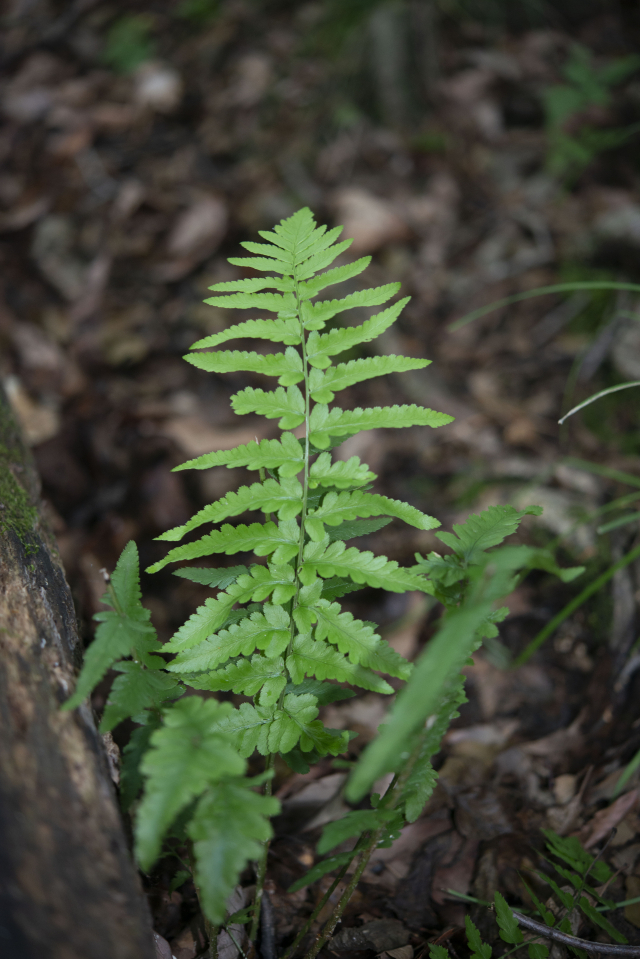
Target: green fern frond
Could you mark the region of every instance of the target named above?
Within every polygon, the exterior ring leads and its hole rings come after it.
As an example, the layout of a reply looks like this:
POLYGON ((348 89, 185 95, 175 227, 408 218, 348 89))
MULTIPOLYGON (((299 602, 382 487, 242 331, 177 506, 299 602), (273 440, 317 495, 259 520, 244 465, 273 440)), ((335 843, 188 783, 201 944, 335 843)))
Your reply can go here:
POLYGON ((282 342, 288 345, 295 345, 301 343, 301 336, 298 320, 294 318, 262 319, 252 319, 234 325, 224 330, 205 337, 192 344, 190 350, 216 346, 233 338, 254 339, 262 339, 274 342, 282 342))
POLYGON ((218 588, 223 590, 238 579, 239 575, 250 572, 244 564, 232 567, 214 568, 202 568, 186 567, 182 569, 174 571, 172 574, 199 584, 213 588, 218 588))
POLYGON ((218 373, 244 371, 255 372, 267 376, 278 377, 280 385, 286 386, 295 384, 304 379, 302 360, 301 355, 290 345, 284 353, 268 354, 262 354, 240 351, 219 351, 208 353, 196 353, 184 355, 184 359, 196 367, 205 371, 218 373))
POLYGON ((367 465, 362 463, 358 457, 354 455, 345 461, 339 460, 332 462, 329 452, 322 452, 311 466, 309 474, 309 485, 312 490, 320 486, 333 486, 341 488, 364 486, 376 479, 376 474, 370 471, 367 465))
POLYGON ((255 654, 251 659, 244 658, 223 668, 198 677, 187 679, 187 684, 198 689, 210 691, 231 691, 253 697, 260 692, 260 705, 271 705, 275 703, 287 683, 284 660, 280 657, 274 659, 255 654))
POLYGON ((367 668, 349 661, 334 648, 311 638, 310 634, 298 634, 294 640, 292 650, 287 656, 286 665, 293 682, 297 684, 302 682, 305 676, 312 676, 320 680, 333 679, 376 692, 389 694, 392 688, 386 681, 367 668))
MULTIPOLYGON (((212 297, 202 301, 208 305, 212 305, 224 308, 251 309, 251 308, 264 309, 280 314, 291 315, 295 316, 297 306, 295 297, 293 293, 280 294, 251 292, 253 293, 238 292, 233 294, 212 297)), ((253 320, 248 323, 263 323, 268 321, 253 320)), ((299 333, 299 323, 297 329, 299 333)))
POLYGON ((400 428, 420 425, 435 428, 454 421, 452 416, 414 405, 387 407, 376 407, 367 409, 357 408, 348 412, 336 407, 330 411, 325 404, 317 404, 310 415, 310 440, 318 449, 325 449, 329 446, 331 436, 353 435, 361 431, 380 428, 400 428))
POLYGON ((128 661, 118 663, 113 667, 121 674, 114 682, 111 688, 99 728, 102 733, 109 731, 127 718, 138 715, 146 709, 159 706, 169 698, 175 698, 183 690, 177 680, 160 669, 145 669, 141 663, 128 661))
POLYGON ((221 630, 215 635, 206 638, 193 648, 182 647, 185 651, 180 653, 167 667, 169 671, 185 675, 212 670, 236 656, 249 656, 258 649, 264 652, 270 658, 280 656, 287 647, 290 637, 290 616, 281 606, 265 604, 262 612, 255 612, 237 624, 221 630))
POLYGON ((522 510, 518 510, 507 504, 488 507, 482 514, 471 514, 465 524, 457 524, 453 526, 454 533, 440 532, 435 534, 440 540, 450 547, 468 563, 472 562, 479 553, 504 541, 505 538, 515 532, 524 515, 540 515, 543 509, 538 506, 529 506, 522 510))
POLYGON ((321 541, 325 534, 324 525, 337 526, 346 520, 350 521, 360 517, 387 515, 398 518, 419 529, 428 530, 440 525, 438 520, 423 513, 406 503, 381 495, 358 491, 328 492, 318 508, 308 513, 305 523, 305 529, 313 541, 321 541))
POLYGON ((249 756, 256 750, 263 755, 275 752, 287 753, 299 742, 302 749, 308 751, 319 746, 335 756, 345 749, 348 741, 346 733, 333 733, 323 727, 316 717, 318 712, 317 699, 308 693, 300 696, 286 694, 282 709, 265 706, 252 706, 246 703, 220 721, 219 728, 230 737, 241 756, 249 756))
POLYGON ((309 383, 311 398, 315 401, 321 403, 330 403, 334 398, 335 393, 355 384, 371 378, 393 373, 399 373, 424 368, 431 364, 429 360, 410 358, 391 354, 389 355, 358 359, 323 370, 315 368, 310 372, 309 383))
POLYGON ((384 556, 375 556, 371 551, 360 551, 353 547, 347 548, 343 542, 337 541, 329 544, 329 537, 320 542, 309 542, 305 547, 303 556, 304 561, 299 573, 301 582, 310 586, 318 573, 321 577, 347 576, 357 583, 364 583, 375 588, 383 588, 389 591, 400 592, 411 590, 432 591, 432 587, 423 577, 408 569, 402 568, 394 561, 390 561, 384 556))
POLYGON ((227 902, 238 882, 238 878, 249 861, 259 859, 264 844, 271 838, 272 832, 269 817, 277 815, 280 809, 279 801, 275 797, 262 795, 254 791, 252 780, 230 779, 213 784, 200 799, 188 828, 188 833, 193 842, 195 857, 195 878, 202 907, 209 920, 217 925, 223 922, 227 913, 227 902))
POLYGON ((219 553, 231 555, 235 553, 262 550, 257 555, 265 555, 271 551, 270 544, 274 543, 273 550, 283 541, 275 523, 271 522, 265 524, 255 523, 233 527, 227 524, 195 541, 173 549, 162 559, 148 568, 147 572, 153 573, 164 567, 168 563, 181 560, 188 560, 219 553))
POLYGON ((299 388, 294 385, 286 389, 279 387, 274 391, 269 392, 259 389, 248 387, 231 397, 231 403, 236 413, 240 415, 251 413, 258 413, 269 419, 281 417, 278 424, 280 429, 287 430, 293 429, 302 423, 305 417, 305 402, 304 397, 299 388))
POLYGON ((322 369, 329 367, 331 363, 330 357, 348 350, 361 343, 369 342, 377 337, 394 323, 404 307, 409 301, 411 297, 406 297, 358 326, 334 329, 328 333, 311 332, 307 341, 307 358, 310 365, 322 369))
POLYGON ((151 654, 162 647, 157 640, 156 632, 150 621, 150 611, 141 605, 138 550, 134 542, 128 542, 111 577, 110 588, 100 601, 111 609, 96 613, 93 618, 99 623, 94 640, 85 653, 83 667, 73 694, 62 707, 65 711, 78 707, 91 692, 113 664, 124 657, 135 656, 150 666, 162 665, 162 659, 151 654))
POLYGON ((310 331, 321 329, 327 321, 343 311, 356 307, 369 307, 383 304, 399 291, 401 283, 391 283, 380 287, 358 291, 338 300, 325 300, 312 304, 307 300, 303 301, 301 316, 304 328, 310 331))
POLYGON ((214 292, 228 293, 235 292, 243 292, 250 293, 260 291, 266 288, 274 288, 282 292, 292 292, 294 289, 294 281, 288 277, 283 278, 277 277, 253 277, 221 282, 208 287, 208 289, 214 292))
POLYGON ((215 466, 223 465, 229 468, 244 467, 250 470, 267 469, 278 469, 280 477, 293 477, 304 468, 304 456, 302 448, 292 433, 285 432, 280 439, 265 439, 259 442, 253 441, 229 450, 213 451, 186 462, 174 468, 174 472, 186 469, 205 469, 215 466))
POLYGON ((192 517, 186 524, 167 531, 159 536, 157 540, 174 542, 180 540, 188 532, 207 522, 219 522, 227 518, 239 515, 249 510, 260 510, 266 513, 278 513, 280 519, 290 519, 298 515, 302 509, 303 489, 297 479, 290 477, 279 481, 269 478, 262 483, 258 482, 248 487, 241 487, 235 492, 231 491, 216 502, 205 507, 192 517))
POLYGON ((299 284, 299 294, 301 301, 309 300, 318 294, 317 293, 329 286, 338 284, 354 277, 363 272, 369 265, 371 261, 371 257, 367 256, 348 264, 334 268, 313 278, 299 284))
POLYGON ((350 612, 341 612, 339 603, 331 603, 320 598, 311 609, 316 616, 318 621, 315 632, 316 640, 328 639, 331 643, 337 646, 340 652, 347 655, 350 661, 404 680, 409 679, 413 666, 377 635, 370 625, 354 618, 350 612))
POLYGON ((279 260, 259 257, 247 258, 232 257, 228 258, 228 262, 232 265, 244 268, 254 269, 263 272, 272 271, 283 276, 290 276, 292 272, 279 260))
POLYGON ((205 790, 208 785, 226 776, 239 776, 244 773, 246 764, 231 745, 229 736, 220 729, 221 720, 231 711, 230 704, 220 704, 216 700, 187 697, 166 711, 163 726, 151 735, 151 745, 142 762, 142 771, 147 780, 145 793, 136 820, 136 855, 143 869, 148 870, 158 856, 163 835, 180 811, 205 790))

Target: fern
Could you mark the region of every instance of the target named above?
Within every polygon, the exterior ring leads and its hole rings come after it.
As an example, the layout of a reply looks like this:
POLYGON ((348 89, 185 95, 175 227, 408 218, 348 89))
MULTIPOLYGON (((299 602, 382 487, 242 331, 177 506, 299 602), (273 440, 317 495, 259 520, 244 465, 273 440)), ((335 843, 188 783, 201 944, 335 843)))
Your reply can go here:
MULTIPOLYGON (((256 939, 270 818, 279 808, 268 792, 276 753, 295 769, 347 751, 350 733, 324 728, 318 706, 352 695, 351 686, 391 695, 395 690, 385 677, 406 682, 379 737, 366 749, 349 782, 347 796, 358 801, 379 775, 404 770, 387 798, 372 801, 375 809, 355 811, 324 831, 321 852, 366 829, 370 852, 377 843, 389 844, 404 821, 416 819, 436 782, 431 760, 463 697, 460 670, 483 635, 494 636, 505 610, 493 606, 512 587, 515 571, 536 564, 555 570, 553 557, 523 546, 486 553, 515 530, 525 511, 496 506, 440 537, 452 550, 452 556, 419 558, 411 568, 345 543, 397 520, 421 530, 435 529, 440 523, 419 509, 372 490, 376 476, 359 458, 333 459, 330 451, 346 438, 370 429, 447 425, 452 416, 414 405, 348 410, 329 405, 340 390, 373 377, 425 368, 429 361, 399 356, 366 357, 335 364, 333 357, 376 338, 395 322, 408 299, 395 301, 362 323, 322 331, 326 323, 347 310, 388 304, 398 292, 398 283, 351 292, 341 298, 314 300, 320 291, 360 275, 371 258, 328 268, 350 243, 338 240, 341 230, 319 227, 306 208, 261 235, 263 242, 242 244, 252 256, 230 259, 232 264, 271 275, 216 283, 206 303, 223 308, 272 312, 274 318, 251 318, 199 340, 184 359, 200 369, 217 373, 248 372, 278 378, 273 390, 248 385, 232 397, 234 412, 279 421, 280 436, 198 456, 175 469, 244 468, 259 472, 259 480, 228 493, 158 539, 172 544, 208 523, 213 526, 197 538, 174 547, 146 571, 152 574, 171 563, 253 552, 258 561, 229 567, 185 566, 175 574, 215 590, 161 648, 140 599, 136 548, 129 543, 114 572, 107 600, 112 609, 97 616, 99 627, 68 709, 81 702, 112 665, 117 672, 103 717, 103 729, 131 716, 138 727, 125 751, 125 797, 130 808, 144 786, 135 817, 136 855, 144 870, 154 863, 170 830, 193 844, 195 879, 204 911, 213 924, 223 919, 226 900, 247 860, 260 860, 251 936, 256 939), (414 669, 378 635, 376 628, 341 608, 340 598, 363 585, 395 592, 418 591, 440 597, 450 611, 414 669), (285 346, 279 353, 215 349, 233 338, 263 340, 285 346), (206 696, 182 696, 185 685, 206 694, 231 692, 253 698, 237 706, 206 696), (264 756, 265 773, 257 779, 246 779, 247 759, 264 756), (264 521, 227 521, 260 510, 264 521)), ((318 864, 308 876, 318 877, 352 857, 341 853, 318 864)))

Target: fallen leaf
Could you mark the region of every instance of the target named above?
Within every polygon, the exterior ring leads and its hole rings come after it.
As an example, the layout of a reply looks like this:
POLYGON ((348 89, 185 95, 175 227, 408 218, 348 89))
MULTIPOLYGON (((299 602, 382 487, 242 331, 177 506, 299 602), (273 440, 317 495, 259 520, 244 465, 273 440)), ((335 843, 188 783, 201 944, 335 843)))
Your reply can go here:
POLYGON ((409 932, 399 920, 389 919, 381 919, 366 923, 360 927, 343 928, 331 941, 331 950, 337 952, 346 952, 370 949, 378 953, 405 946, 410 936, 409 932))
POLYGON ((153 932, 154 941, 155 943, 156 959, 173 959, 171 948, 167 940, 160 936, 157 932, 153 932))
POLYGON ((583 838, 583 844, 586 849, 590 848, 605 838, 620 822, 635 805, 640 794, 640 790, 636 789, 624 794, 608 807, 596 813, 583 831, 587 838, 583 838))
POLYGON ((25 439, 28 445, 35 446, 52 438, 58 433, 61 427, 61 420, 58 411, 52 407, 39 403, 31 397, 22 385, 17 377, 9 376, 4 382, 5 391, 14 412, 23 431, 25 439))
POLYGON ((356 187, 349 187, 336 192, 333 197, 333 203, 336 215, 336 221, 344 226, 342 235, 345 239, 353 238, 353 242, 349 250, 350 257, 374 252, 387 243, 407 239, 409 231, 406 224, 396 211, 391 203, 363 189, 356 187))

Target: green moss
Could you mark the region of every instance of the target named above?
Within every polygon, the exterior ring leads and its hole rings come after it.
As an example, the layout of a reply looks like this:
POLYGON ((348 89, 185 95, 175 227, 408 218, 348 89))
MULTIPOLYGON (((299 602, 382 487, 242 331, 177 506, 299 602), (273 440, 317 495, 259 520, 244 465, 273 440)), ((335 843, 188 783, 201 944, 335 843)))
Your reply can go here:
POLYGON ((0 532, 12 531, 16 533, 23 545, 29 545, 29 537, 33 530, 38 517, 37 509, 31 504, 28 494, 15 477, 10 467, 11 462, 19 458, 13 457, 11 450, 0 444, 0 532))

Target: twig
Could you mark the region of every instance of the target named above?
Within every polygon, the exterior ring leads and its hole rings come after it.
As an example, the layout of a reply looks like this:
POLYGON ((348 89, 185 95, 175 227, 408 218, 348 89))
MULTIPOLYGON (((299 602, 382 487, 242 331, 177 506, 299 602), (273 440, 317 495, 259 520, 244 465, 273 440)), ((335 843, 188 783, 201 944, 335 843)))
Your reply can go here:
POLYGON ((568 946, 581 949, 588 954, 601 955, 609 955, 629 957, 640 957, 640 946, 629 946, 615 944, 595 943, 572 936, 538 922, 512 909, 513 916, 522 927, 531 931, 544 938, 550 939, 568 946))
POLYGON ((260 952, 262 959, 276 959, 275 923, 274 910, 267 892, 263 889, 260 928, 260 952))

